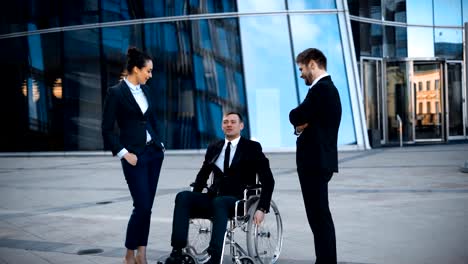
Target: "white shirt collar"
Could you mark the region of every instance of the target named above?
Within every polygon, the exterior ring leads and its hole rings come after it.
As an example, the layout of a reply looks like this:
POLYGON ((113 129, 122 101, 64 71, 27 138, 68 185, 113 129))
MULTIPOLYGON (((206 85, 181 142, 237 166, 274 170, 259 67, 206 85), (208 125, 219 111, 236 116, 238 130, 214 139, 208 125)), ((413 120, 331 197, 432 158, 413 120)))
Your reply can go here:
MULTIPOLYGON (((236 147, 239 142, 239 141, 241 137, 240 136, 235 139, 230 141, 231 143, 232 147, 236 147)), ((225 146, 229 141, 230 140, 225 139, 225 146)))
POLYGON ((326 73, 324 73, 316 78, 310 87, 311 88, 321 79, 327 76, 329 76, 329 74, 325 72, 326 73))
POLYGON ((132 91, 139 91, 141 89, 140 84, 136 85, 135 85, 129 81, 128 82, 127 78, 124 78, 124 80, 129 87, 132 91))

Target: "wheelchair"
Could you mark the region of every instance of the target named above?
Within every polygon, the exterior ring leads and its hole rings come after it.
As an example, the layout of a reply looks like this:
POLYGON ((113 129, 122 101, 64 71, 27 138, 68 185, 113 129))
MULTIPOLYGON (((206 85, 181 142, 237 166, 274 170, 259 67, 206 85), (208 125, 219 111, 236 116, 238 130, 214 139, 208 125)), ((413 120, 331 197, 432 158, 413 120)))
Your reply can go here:
MULTIPOLYGON (((259 200, 262 185, 258 184, 245 190, 243 199, 236 201, 234 216, 229 219, 224 241, 223 254, 226 246, 229 246, 230 254, 233 263, 238 264, 273 264, 277 262, 282 248, 283 234, 283 229, 281 216, 277 206, 272 199, 269 212, 265 216, 263 222, 258 226, 254 223, 253 219, 259 200), (240 233, 241 237, 245 237, 245 241, 238 242, 235 238, 235 233, 240 233)), ((188 240, 188 244, 184 251, 184 264, 202 264, 207 262, 210 257, 207 250, 211 237, 211 223, 210 219, 194 218, 190 220, 188 240)), ((220 262, 223 263, 223 258, 220 262)))

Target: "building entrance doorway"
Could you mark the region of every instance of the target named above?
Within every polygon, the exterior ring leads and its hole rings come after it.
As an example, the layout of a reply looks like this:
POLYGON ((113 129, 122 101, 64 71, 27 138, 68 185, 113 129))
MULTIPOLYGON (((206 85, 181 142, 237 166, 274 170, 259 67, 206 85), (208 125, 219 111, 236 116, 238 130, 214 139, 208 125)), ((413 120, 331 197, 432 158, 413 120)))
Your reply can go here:
POLYGON ((383 144, 396 144, 400 143, 410 144, 420 142, 439 142, 467 138, 466 123, 466 99, 465 82, 463 76, 463 62, 459 61, 431 60, 412 60, 406 59, 396 60, 372 58, 361 58, 360 64, 361 74, 361 83, 369 141, 373 147, 383 144))
POLYGON ((442 141, 444 136, 443 123, 444 125, 443 114, 443 101, 442 92, 445 86, 443 81, 442 68, 443 64, 440 62, 413 62, 413 72, 411 76, 412 98, 413 99, 414 137, 414 141, 442 141))

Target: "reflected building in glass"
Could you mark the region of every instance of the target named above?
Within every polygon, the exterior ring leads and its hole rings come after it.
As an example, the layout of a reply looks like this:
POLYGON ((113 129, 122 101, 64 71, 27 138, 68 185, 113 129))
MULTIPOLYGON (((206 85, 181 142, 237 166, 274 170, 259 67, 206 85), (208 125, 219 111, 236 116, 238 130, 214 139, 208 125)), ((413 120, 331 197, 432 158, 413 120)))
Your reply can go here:
POLYGON ((0 12, 0 61, 3 84, 1 111, 3 123, 0 138, 0 152, 103 150, 100 127, 103 103, 107 88, 122 80, 126 49, 134 45, 154 57, 153 77, 148 83, 156 105, 160 132, 168 149, 205 149, 210 142, 223 136, 221 126, 223 111, 237 111, 244 115, 244 136, 260 141, 266 150, 294 150, 296 138, 288 119, 289 111, 303 100, 309 87, 305 85, 295 64, 295 56, 306 48, 314 47, 323 51, 328 59, 328 70, 340 93, 343 113, 339 134, 339 149, 362 149, 398 143, 401 139, 408 144, 424 141, 449 141, 468 138, 465 74, 464 23, 468 21, 468 4, 462 0, 437 0, 428 2, 421 0, 324 0, 318 1, 296 0, 179 0, 87 1, 26 0, 6 2, 0 12))

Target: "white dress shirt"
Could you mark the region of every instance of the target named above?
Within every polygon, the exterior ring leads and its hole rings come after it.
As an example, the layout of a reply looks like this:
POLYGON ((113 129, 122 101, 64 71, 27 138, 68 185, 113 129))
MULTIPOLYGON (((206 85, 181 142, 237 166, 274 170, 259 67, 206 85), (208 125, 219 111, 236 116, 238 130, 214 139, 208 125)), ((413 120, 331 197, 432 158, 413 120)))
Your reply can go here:
MULTIPOLYGON (((220 170, 224 172, 224 163, 225 151, 227 147, 227 145, 229 141, 226 139, 225 138, 225 143, 218 158, 215 163, 215 164, 220 170)), ((239 137, 231 141, 230 155, 229 166, 231 165, 233 157, 234 157, 240 138, 240 135, 239 137)))
MULTIPOLYGON (((143 114, 147 111, 148 107, 148 102, 146 97, 144 93, 139 84, 135 85, 128 81, 127 78, 123 78, 129 88, 132 94, 140 108, 143 114)), ((120 158, 122 158, 129 151, 124 148, 116 154, 120 158)), ((151 136, 147 130, 146 132, 146 142, 148 142, 151 140, 151 136)))

